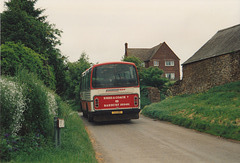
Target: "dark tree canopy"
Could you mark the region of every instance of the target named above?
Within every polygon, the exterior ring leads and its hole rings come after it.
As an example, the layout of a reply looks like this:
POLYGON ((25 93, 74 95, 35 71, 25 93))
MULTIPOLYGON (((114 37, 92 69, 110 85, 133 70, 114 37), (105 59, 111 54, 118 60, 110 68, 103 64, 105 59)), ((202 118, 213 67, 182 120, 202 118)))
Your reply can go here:
POLYGON ((2 30, 1 39, 2 44, 8 41, 12 41, 16 43, 20 42, 26 46, 41 54, 47 53, 57 46, 61 44, 59 38, 61 36, 62 30, 56 29, 54 24, 49 24, 46 20, 47 16, 41 16, 44 10, 39 9, 35 9, 35 4, 38 0, 12 0, 4 3, 8 9, 1 14, 1 32, 2 30))
POLYGON ((122 60, 124 61, 131 62, 135 64, 137 66, 138 72, 141 72, 143 68, 142 64, 143 62, 138 58, 134 56, 128 56, 130 57, 126 57, 122 60))
MULTIPOLYGON (((66 70, 65 57, 61 55, 60 49, 57 49, 57 45, 61 45, 60 39, 62 31, 56 28, 54 24, 50 24, 47 20, 47 16, 42 16, 44 9, 35 8, 35 3, 36 5, 37 0, 10 0, 5 2, 6 10, 1 13, 1 44, 4 44, 8 42, 13 42, 16 44, 20 43, 29 48, 33 50, 44 58, 45 58, 45 64, 49 65, 53 70, 54 75, 56 80, 56 89, 57 93, 62 94, 66 88, 66 70)), ((6 57, 11 57, 10 55, 6 57)))
POLYGON ((41 16, 42 12, 43 14, 44 9, 38 9, 40 8, 35 9, 35 7, 34 7, 37 1, 38 0, 12 0, 8 2, 5 2, 5 4, 9 11, 17 11, 21 12, 23 11, 27 13, 28 15, 33 17, 39 20, 40 21, 44 21, 46 18, 46 16, 41 16))

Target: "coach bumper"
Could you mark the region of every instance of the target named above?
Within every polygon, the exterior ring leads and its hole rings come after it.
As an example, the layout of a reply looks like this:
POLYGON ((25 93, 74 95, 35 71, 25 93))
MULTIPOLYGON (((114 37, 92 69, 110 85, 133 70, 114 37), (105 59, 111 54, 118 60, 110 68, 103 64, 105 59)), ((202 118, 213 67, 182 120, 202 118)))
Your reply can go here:
POLYGON ((140 109, 136 108, 132 108, 134 109, 127 109, 111 110, 97 110, 94 112, 92 112, 90 113, 93 118, 94 121, 98 122, 103 121, 107 121, 122 120, 139 119, 139 115, 140 109))

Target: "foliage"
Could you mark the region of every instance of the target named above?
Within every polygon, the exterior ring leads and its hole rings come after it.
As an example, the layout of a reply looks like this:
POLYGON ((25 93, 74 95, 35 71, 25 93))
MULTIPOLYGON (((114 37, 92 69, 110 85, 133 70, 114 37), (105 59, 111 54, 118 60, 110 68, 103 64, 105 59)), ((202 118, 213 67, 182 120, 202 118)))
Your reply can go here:
POLYGON ((27 146, 32 148, 31 152, 27 151, 22 152, 18 152, 16 156, 13 160, 15 162, 90 162, 94 163, 97 162, 95 157, 95 153, 87 133, 85 129, 84 125, 77 112, 73 112, 70 106, 61 100, 58 96, 56 99, 60 112, 59 117, 63 118, 65 122, 65 128, 61 129, 61 144, 60 148, 54 148, 53 144, 41 145, 41 141, 36 141, 36 136, 29 137, 29 140, 33 140, 32 144, 27 142, 27 146), (37 150, 33 148, 33 144, 39 144, 37 150))
POLYGON ((52 113, 57 113, 57 106, 53 107, 53 104, 48 100, 52 100, 51 97, 50 93, 46 87, 43 84, 36 76, 37 75, 26 73, 24 70, 17 75, 17 80, 21 83, 25 84, 27 86, 24 90, 24 94, 28 100, 26 101, 27 103, 28 108, 24 113, 25 122, 22 127, 21 131, 21 135, 26 135, 26 134, 38 131, 39 132, 46 137, 52 136, 51 132, 52 120, 54 115, 49 114, 52 113), (52 111, 53 108, 56 110, 52 111))
POLYGON ((159 103, 152 104, 144 108, 142 112, 145 115, 154 118, 171 122, 188 128, 192 128, 201 131, 206 132, 211 134, 233 139, 240 140, 240 102, 240 81, 231 83, 221 86, 215 87, 206 92, 197 94, 185 95, 180 96, 170 97, 159 103))
POLYGON ((86 53, 82 53, 78 61, 72 63, 70 62, 68 63, 68 67, 69 85, 67 93, 69 99, 76 99, 74 100, 79 101, 80 89, 80 85, 81 77, 82 73, 92 65, 93 64, 89 62, 89 59, 86 53))
POLYGON ((140 99, 141 109, 142 109, 146 106, 151 104, 151 102, 148 97, 148 92, 146 88, 149 86, 141 86, 140 89, 141 89, 140 92, 140 99))
POLYGON ((38 19, 39 20, 44 20, 47 18, 44 16, 40 16, 44 10, 42 9, 35 9, 34 6, 37 1, 38 0, 21 0, 22 3, 19 3, 19 0, 11 0, 13 1, 5 2, 5 4, 9 9, 10 10, 22 10, 24 11, 29 15, 38 19))
POLYGON ((127 56, 129 57, 125 57, 123 60, 123 61, 130 62, 134 63, 136 66, 138 70, 138 72, 141 72, 143 68, 142 63, 142 61, 138 58, 134 56, 127 56))
POLYGON ((165 89, 166 85, 165 85, 169 80, 166 78, 162 77, 163 71, 161 70, 157 67, 150 67, 146 69, 143 69, 142 74, 142 83, 140 83, 147 86, 151 86, 156 87, 161 91, 161 90, 165 89))
POLYGON ((66 57, 65 57, 61 55, 59 50, 55 49, 53 49, 50 54, 52 54, 47 56, 49 65, 54 68, 54 73, 56 81, 56 93, 62 96, 65 94, 68 88, 67 81, 67 71, 68 67, 66 62, 66 57))
POLYGON ((149 99, 148 100, 147 92, 148 91, 143 88, 151 86, 152 87, 156 87, 160 90, 161 100, 164 100, 166 96, 168 88, 172 85, 174 84, 166 78, 162 77, 164 72, 157 67, 153 67, 145 68, 142 66, 142 61, 138 58, 134 56, 124 57, 123 61, 132 62, 137 66, 139 76, 141 84, 141 108, 144 108, 144 106, 148 105, 151 103, 149 99))
POLYGON ((5 42, 7 43, 1 45, 1 70, 2 74, 14 76, 20 69, 26 69, 30 72, 37 74, 38 74, 39 78, 44 81, 45 84, 49 87, 53 89, 55 88, 55 79, 52 68, 48 65, 44 63, 46 63, 46 59, 42 56, 31 49, 26 47, 22 44, 18 43, 16 44, 12 42, 5 42))
POLYGON ((89 140, 83 124, 80 120, 77 114, 73 115, 69 108, 61 99, 61 98, 45 87, 42 81, 38 80, 38 77, 44 81, 46 85, 55 90, 56 85, 56 93, 63 94, 67 88, 67 70, 66 59, 56 47, 61 44, 60 39, 62 31, 56 28, 54 24, 50 24, 46 20, 47 16, 41 16, 43 9, 35 9, 35 4, 38 0, 10 0, 5 3, 7 10, 1 13, 1 61, 2 73, 5 75, 12 75, 12 77, 1 76, 0 83, 1 93, 0 100, 1 110, 0 119, 1 123, 0 144, 0 157, 1 161, 31 162, 33 161, 52 162, 61 162, 64 160, 72 162, 96 162, 91 144, 89 140), (54 149, 51 140, 53 133, 53 117, 58 114, 66 119, 66 123, 72 125, 66 125, 66 132, 63 132, 63 140, 62 145, 63 149, 54 149), (20 69, 28 69, 23 71, 20 69))
POLYGON ((163 73, 164 72, 157 67, 153 67, 145 68, 142 66, 142 61, 138 58, 134 56, 124 57, 123 61, 132 62, 136 64, 139 74, 142 87, 143 86, 149 86, 156 87, 161 91, 166 92, 166 91, 168 87, 167 83, 170 81, 166 78, 162 77, 163 73))
POLYGON ((26 46, 32 49, 38 53, 43 54, 47 53, 50 49, 55 47, 61 44, 59 38, 61 35, 62 31, 56 29, 54 24, 49 24, 46 20, 46 16, 40 16, 44 10, 39 9, 35 9, 35 4, 37 0, 32 1, 28 0, 11 0, 5 3, 7 10, 2 12, 1 17, 1 44, 2 44, 8 41, 12 41, 16 43, 19 42, 23 43, 26 46))
POLYGON ((6 160, 4 161, 9 161, 12 159, 16 158, 19 154, 24 153, 25 153, 28 155, 35 151, 44 148, 42 147, 47 147, 49 144, 49 142, 46 142, 46 138, 45 140, 44 137, 38 133, 34 134, 30 134, 26 136, 24 136, 12 135, 7 133, 5 134, 0 136, 1 141, 0 144, 0 154, 1 152, 0 159, 1 161, 6 160))
POLYGON ((55 97, 54 93, 47 89, 42 82, 38 80, 36 75, 29 73, 25 70, 18 72, 17 77, 8 77, 2 76, 0 80, 1 95, 0 97, 1 113, 0 118, 1 128, 1 132, 0 136, 1 140, 0 145, 1 159, 5 160, 9 160, 17 155, 18 152, 27 152, 29 153, 33 150, 37 149, 44 144, 47 140, 53 136, 53 123, 52 118, 58 114, 58 104, 55 97))
POLYGON ((97 162, 95 158, 95 154, 87 133, 85 130, 84 125, 77 113, 72 111, 70 106, 63 102, 60 97, 56 95, 45 87, 33 74, 27 74, 25 70, 20 72, 16 77, 11 77, 2 76, 0 80, 1 96, 0 102, 1 108, 1 113, 0 117, 1 123, 0 146, 0 161, 23 162, 97 162), (53 116, 57 116, 65 120, 65 128, 61 130, 61 148, 55 148, 52 141, 53 133, 53 116))
POLYGON ((0 82, 1 94, 0 99, 1 97, 0 105, 1 103, 1 108, 0 121, 2 128, 2 130, 8 131, 12 135, 17 135, 22 126, 23 120, 24 122, 23 114, 26 109, 27 111, 27 106, 26 101, 28 100, 23 94, 23 90, 24 88, 20 84, 2 77, 1 76, 0 82))
MULTIPOLYGON (((37 53, 41 55, 41 57, 45 58, 44 65, 47 66, 47 65, 51 66, 51 71, 53 71, 53 74, 56 81, 56 92, 61 95, 65 92, 67 88, 66 81, 66 70, 67 68, 65 63, 66 59, 60 52, 57 48, 58 45, 61 45, 60 39, 62 31, 56 28, 55 24, 51 24, 46 20, 47 16, 41 16, 44 10, 45 9, 36 9, 35 6, 37 0, 11 0, 5 3, 7 9, 1 15, 1 44, 5 44, 5 43, 10 41, 16 43, 21 43, 35 51, 37 53)), ((49 76, 44 76, 44 78, 53 77, 51 72, 49 76)), ((52 84, 51 82, 47 84, 52 84)))
POLYGON ((1 94, 2 92, 1 101, 1 123, 3 127, 3 131, 7 132, 13 135, 26 135, 30 133, 40 132, 43 136, 47 137, 51 135, 51 130, 50 126, 52 123, 51 119, 57 114, 57 108, 55 100, 50 90, 47 89, 42 82, 38 79, 36 75, 29 73, 25 70, 18 72, 17 76, 13 78, 7 78, 2 75, 1 82, 1 94))

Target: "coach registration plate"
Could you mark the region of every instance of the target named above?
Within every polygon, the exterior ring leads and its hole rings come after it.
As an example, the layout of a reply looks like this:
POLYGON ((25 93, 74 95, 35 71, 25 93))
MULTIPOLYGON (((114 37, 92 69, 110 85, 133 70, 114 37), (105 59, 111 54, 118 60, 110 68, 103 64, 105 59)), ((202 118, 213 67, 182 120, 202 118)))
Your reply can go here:
POLYGON ((123 114, 123 111, 112 111, 112 114, 123 114))

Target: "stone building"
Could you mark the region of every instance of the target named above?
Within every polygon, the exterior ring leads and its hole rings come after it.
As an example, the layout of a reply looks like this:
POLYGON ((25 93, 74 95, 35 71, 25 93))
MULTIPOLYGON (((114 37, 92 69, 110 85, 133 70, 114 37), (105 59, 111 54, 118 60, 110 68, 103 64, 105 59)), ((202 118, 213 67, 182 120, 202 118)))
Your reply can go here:
POLYGON ((179 80, 180 78, 180 60, 178 57, 170 48, 165 42, 163 42, 156 46, 151 48, 128 48, 128 43, 125 43, 125 57, 130 56, 134 56, 139 58, 143 63, 144 67, 149 68, 147 67, 153 66, 157 67, 163 70, 164 72, 164 74, 163 75, 171 80, 179 80))
POLYGON ((173 95, 180 94, 193 93, 205 91, 214 86, 222 85, 223 84, 240 80, 240 24, 235 26, 225 29, 219 31, 207 42, 191 57, 187 61, 182 64, 183 68, 183 79, 175 83, 171 90, 172 90, 173 95))

